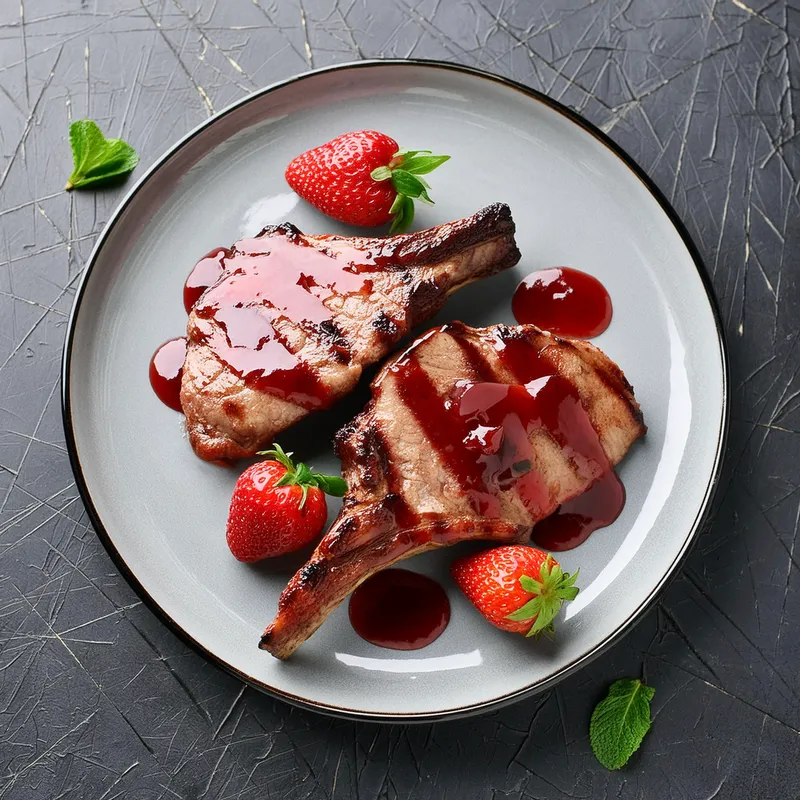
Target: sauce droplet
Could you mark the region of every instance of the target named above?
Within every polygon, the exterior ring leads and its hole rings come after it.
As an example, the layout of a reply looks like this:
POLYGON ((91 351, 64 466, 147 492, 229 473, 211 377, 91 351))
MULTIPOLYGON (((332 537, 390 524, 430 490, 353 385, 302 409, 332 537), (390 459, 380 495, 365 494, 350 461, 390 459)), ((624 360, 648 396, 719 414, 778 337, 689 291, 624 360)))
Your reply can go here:
POLYGON ((182 412, 182 407, 180 401, 180 393, 183 365, 186 354, 187 344, 184 336, 169 340, 159 347, 150 361, 149 374, 151 385, 155 393, 164 404, 178 412, 182 412))
POLYGON ((537 271, 527 276, 517 287, 512 300, 512 311, 519 324, 535 324, 540 328, 564 337, 588 339, 599 335, 606 330, 611 321, 613 311, 610 296, 600 281, 585 272, 566 267, 561 267, 537 271))
POLYGON ((199 260, 186 280, 183 291, 184 303, 187 314, 208 288, 216 283, 222 275, 223 267, 223 259, 229 254, 226 248, 217 248, 199 260))
POLYGON ((387 569, 373 575, 358 587, 350 599, 349 615, 352 626, 361 637, 372 644, 391 649, 402 650, 415 650, 427 646, 439 637, 446 627, 450 618, 450 607, 447 595, 441 585, 429 577, 403 569, 387 569))
POLYGON ((557 552, 573 549, 586 541, 595 530, 612 524, 620 514, 625 503, 625 489, 615 472, 611 470, 601 477, 583 494, 559 507, 553 514, 540 522, 533 528, 532 541, 542 549, 557 552))

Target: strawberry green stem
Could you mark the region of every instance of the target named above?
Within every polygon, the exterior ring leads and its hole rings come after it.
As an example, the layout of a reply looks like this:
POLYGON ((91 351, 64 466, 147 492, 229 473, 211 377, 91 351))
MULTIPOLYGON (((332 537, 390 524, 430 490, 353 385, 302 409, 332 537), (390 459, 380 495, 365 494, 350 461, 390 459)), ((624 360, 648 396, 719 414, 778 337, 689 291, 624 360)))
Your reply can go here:
POLYGON ((278 462, 286 468, 286 473, 276 482, 275 486, 284 486, 297 485, 302 489, 302 496, 300 510, 304 507, 310 487, 315 487, 332 496, 342 497, 347 490, 347 483, 340 477, 314 472, 302 462, 295 464, 291 457, 293 453, 286 453, 277 443, 273 443, 272 448, 258 453, 278 462))
POLYGON ((376 168, 371 173, 371 177, 378 182, 389 180, 397 193, 390 211, 393 217, 390 234, 406 230, 412 223, 414 216, 414 199, 432 206, 433 202, 428 194, 429 185, 426 180, 418 176, 430 173, 451 157, 446 155, 434 155, 430 150, 399 150, 392 157, 388 165, 376 168))
POLYGON ((579 569, 572 575, 565 573, 549 553, 539 571, 539 581, 527 575, 521 575, 519 582, 523 589, 534 596, 514 612, 505 617, 513 621, 525 621, 532 620, 533 624, 525 636, 538 636, 543 633, 550 637, 554 632, 554 620, 564 602, 574 600, 580 590, 574 585, 579 573, 579 569))

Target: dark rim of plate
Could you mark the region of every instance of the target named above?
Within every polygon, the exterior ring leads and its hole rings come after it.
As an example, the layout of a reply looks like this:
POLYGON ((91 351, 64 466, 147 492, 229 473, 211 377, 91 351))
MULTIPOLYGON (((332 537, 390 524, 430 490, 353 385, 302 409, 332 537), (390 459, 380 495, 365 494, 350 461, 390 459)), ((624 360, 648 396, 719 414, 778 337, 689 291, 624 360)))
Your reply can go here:
POLYGON ((181 139, 150 167, 127 194, 107 223, 95 244, 78 287, 68 323, 62 362, 62 412, 67 449, 79 492, 95 531, 120 572, 146 605, 185 643, 205 658, 257 689, 300 707, 352 719, 394 722, 423 722, 456 718, 497 709, 522 698, 548 689, 591 661, 623 637, 652 605, 683 563, 707 517, 718 485, 729 422, 730 386, 727 348, 712 284, 698 251, 684 225, 663 193, 627 153, 608 136, 576 112, 540 92, 516 81, 475 68, 441 61, 417 59, 373 59, 316 69, 272 84, 237 101, 200 124, 181 139), (114 544, 95 507, 82 470, 73 428, 70 404, 70 370, 75 330, 83 296, 98 256, 107 238, 145 182, 172 157, 199 134, 218 120, 260 97, 322 74, 350 70, 384 68, 409 66, 453 71, 496 83, 515 90, 547 106, 589 133, 617 156, 644 185, 658 203, 679 234, 693 261, 705 287, 718 335, 723 382, 723 411, 714 463, 704 498, 694 522, 673 562, 653 590, 617 630, 594 648, 568 664, 546 679, 485 702, 429 712, 368 712, 317 702, 277 689, 242 672, 199 643, 176 622, 151 596, 126 563, 114 544))

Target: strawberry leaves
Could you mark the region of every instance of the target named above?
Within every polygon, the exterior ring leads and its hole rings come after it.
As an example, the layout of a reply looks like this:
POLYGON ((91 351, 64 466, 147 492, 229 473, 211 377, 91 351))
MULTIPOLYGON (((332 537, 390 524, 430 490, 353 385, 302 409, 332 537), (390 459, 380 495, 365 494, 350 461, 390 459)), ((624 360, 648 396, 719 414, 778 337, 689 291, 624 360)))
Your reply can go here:
POLYGON ((446 155, 434 155, 428 150, 398 150, 393 156, 389 165, 376 168, 370 174, 373 180, 380 182, 390 180, 397 194, 390 211, 393 216, 390 235, 407 229, 412 223, 414 216, 414 199, 429 205, 435 204, 428 194, 430 186, 425 179, 418 176, 430 173, 451 158, 446 155))
POLYGON ((314 472, 304 463, 295 464, 291 457, 293 453, 286 453, 277 443, 273 443, 272 449, 258 452, 258 455, 264 455, 282 464, 286 469, 286 473, 276 482, 275 486, 286 486, 297 485, 302 489, 301 510, 305 505, 309 488, 314 486, 329 495, 341 498, 347 490, 347 484, 341 477, 326 475, 318 472, 314 472))
POLYGON ((650 705, 656 690, 644 684, 637 679, 621 679, 614 682, 609 689, 608 696, 597 705, 592 715, 590 723, 590 741, 594 754, 603 766, 610 770, 618 769, 625 765, 631 756, 639 747, 651 724, 650 705))
POLYGON ((402 169, 395 169, 392 174, 392 184, 399 194, 404 195, 410 198, 419 199, 428 204, 433 204, 433 202, 427 194, 428 184, 415 175, 402 169))
POLYGON ((580 590, 574 585, 580 570, 571 575, 564 572, 558 564, 553 561, 552 556, 548 555, 539 571, 539 581, 527 575, 520 576, 519 581, 521 587, 534 597, 505 618, 518 622, 533 620, 532 626, 525 636, 553 635, 554 630, 554 621, 564 601, 574 600, 580 590))
POLYGON ((389 233, 392 234, 408 229, 414 220, 415 210, 413 199, 402 194, 398 193, 390 209, 390 213, 394 215, 391 227, 389 233))
POLYGON ((105 183, 124 176, 134 169, 139 161, 139 156, 133 148, 121 139, 106 139, 95 122, 87 119, 72 122, 69 131, 70 141, 73 153, 74 168, 65 187, 66 191, 105 183))

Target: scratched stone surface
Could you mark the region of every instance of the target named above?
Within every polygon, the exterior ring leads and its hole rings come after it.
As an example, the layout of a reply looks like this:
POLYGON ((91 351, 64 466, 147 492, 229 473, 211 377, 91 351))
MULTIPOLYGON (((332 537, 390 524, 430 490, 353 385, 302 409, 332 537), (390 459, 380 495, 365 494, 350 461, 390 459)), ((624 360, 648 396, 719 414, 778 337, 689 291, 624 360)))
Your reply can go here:
POLYGON ((796 0, 461 0, 3 0, 0 4, 0 800, 75 798, 343 798, 513 800, 524 798, 800 798, 800 553, 795 552, 800 514, 800 355, 798 83, 800 72, 800 6, 796 0), (68 312, 92 244, 125 191, 121 188, 74 197, 61 190, 71 163, 66 134, 70 120, 87 116, 136 145, 146 167, 185 132, 225 105, 270 82, 322 65, 379 56, 435 58, 477 66, 523 81, 578 110, 630 152, 673 202, 699 247, 714 282, 730 347, 733 396, 731 431, 724 473, 712 518, 681 573, 654 608, 620 644, 554 690, 489 715, 456 722, 406 727, 344 722, 291 708, 256 692, 208 664, 165 629, 121 578, 91 529, 70 472, 60 419, 59 368, 68 312), (611 774, 593 760, 586 731, 590 711, 613 678, 643 674, 656 688, 653 729, 627 768, 611 774))

